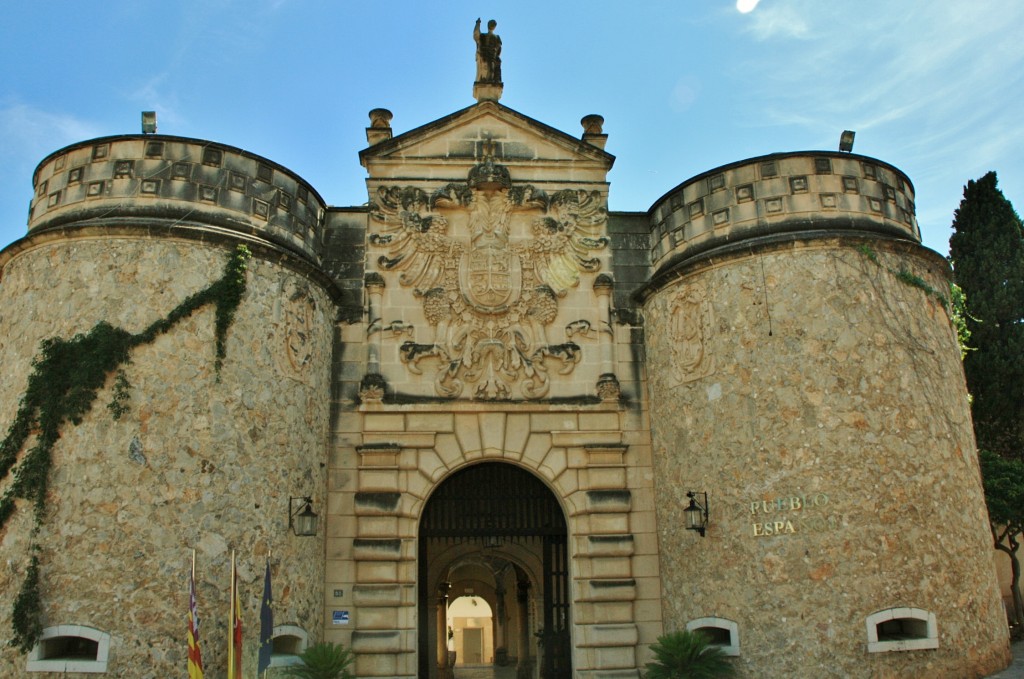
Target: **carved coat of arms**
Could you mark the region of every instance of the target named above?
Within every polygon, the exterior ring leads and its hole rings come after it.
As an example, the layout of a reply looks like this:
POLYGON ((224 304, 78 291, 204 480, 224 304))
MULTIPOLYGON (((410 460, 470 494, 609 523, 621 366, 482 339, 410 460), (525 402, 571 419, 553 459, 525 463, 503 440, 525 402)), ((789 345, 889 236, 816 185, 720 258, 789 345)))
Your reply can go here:
POLYGON ((470 384, 473 399, 543 398, 550 388, 549 362, 563 374, 571 372, 580 359, 580 347, 572 342, 550 344, 547 329, 558 313, 558 300, 579 282, 581 272, 599 271, 600 261, 594 254, 608 245, 603 233, 608 211, 598 191, 562 190, 549 194, 530 185, 512 185, 507 169, 489 159, 473 168, 466 184, 449 184, 429 194, 418 187, 381 187, 370 210, 374 229, 369 242, 387 251, 376 262, 383 271, 398 271, 400 285, 411 288, 421 303, 433 335, 429 343, 408 341, 401 346, 401 358, 411 371, 420 375, 428 364, 435 370, 434 383, 438 395, 458 398, 470 384), (447 215, 468 226, 468 233, 450 234, 447 215), (526 237, 510 238, 512 222, 529 225, 526 237))
POLYGON ((704 287, 700 285, 689 285, 683 287, 670 302, 671 322, 670 326, 673 366, 676 377, 681 382, 689 382, 708 376, 715 371, 715 358, 708 353, 708 344, 713 325, 712 311, 704 287))
POLYGON ((283 334, 283 341, 278 350, 279 361, 282 367, 289 369, 284 372, 301 381, 308 381, 309 368, 313 361, 315 348, 313 338, 313 329, 317 323, 316 317, 317 308, 314 300, 305 289, 293 285, 285 290, 281 304, 281 330, 283 334))

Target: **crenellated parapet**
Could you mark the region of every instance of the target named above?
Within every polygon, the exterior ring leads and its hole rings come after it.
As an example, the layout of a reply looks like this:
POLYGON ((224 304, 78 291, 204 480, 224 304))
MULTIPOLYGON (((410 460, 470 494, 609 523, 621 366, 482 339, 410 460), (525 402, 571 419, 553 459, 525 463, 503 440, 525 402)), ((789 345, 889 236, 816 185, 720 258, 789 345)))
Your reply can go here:
POLYGON ((652 234, 652 260, 654 273, 662 273, 691 258, 719 247, 745 240, 798 232, 830 232, 835 235, 864 232, 920 242, 920 234, 915 215, 914 189, 908 177, 895 167, 869 157, 838 152, 808 151, 776 154, 752 158, 716 168, 684 182, 657 200, 649 212, 652 234))
POLYGON ((160 224, 189 229, 224 229, 266 241, 289 250, 316 264, 321 261, 324 201, 306 181, 277 163, 240 149, 203 140, 162 135, 127 135, 98 138, 74 144, 51 154, 40 163, 33 176, 34 196, 31 202, 28 225, 30 233, 57 227, 88 225, 160 224))

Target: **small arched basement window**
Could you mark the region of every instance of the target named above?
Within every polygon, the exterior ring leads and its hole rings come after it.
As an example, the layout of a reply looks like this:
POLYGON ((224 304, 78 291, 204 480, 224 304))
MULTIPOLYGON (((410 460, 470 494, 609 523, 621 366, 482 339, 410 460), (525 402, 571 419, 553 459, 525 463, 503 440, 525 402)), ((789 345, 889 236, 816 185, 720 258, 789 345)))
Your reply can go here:
POLYGON ((306 650, 308 643, 308 633, 300 627, 293 625, 280 625, 273 628, 272 651, 270 667, 278 667, 299 664, 299 656, 306 650))
POLYGON ((868 643, 868 652, 874 653, 881 652, 904 651, 934 649, 938 649, 938 639, 936 619, 934 613, 921 609, 902 607, 881 610, 869 615, 866 620, 868 643))
POLYGON ((689 621, 686 627, 687 631, 699 631, 709 637, 711 645, 718 646, 727 656, 740 656, 738 626, 736 622, 724 618, 714 617, 705 617, 689 621))
POLYGON ((44 629, 39 640, 28 655, 27 668, 28 672, 97 673, 106 673, 111 635, 93 628, 79 625, 61 625, 44 629))

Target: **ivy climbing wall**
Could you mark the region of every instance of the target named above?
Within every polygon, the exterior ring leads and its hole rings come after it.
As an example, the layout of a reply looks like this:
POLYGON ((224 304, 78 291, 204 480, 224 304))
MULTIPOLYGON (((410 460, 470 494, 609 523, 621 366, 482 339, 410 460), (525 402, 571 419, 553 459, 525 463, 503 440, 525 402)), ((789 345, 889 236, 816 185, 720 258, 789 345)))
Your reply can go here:
MULTIPOLYGON (((0 571, 0 601, 14 601, 34 553, 39 561, 39 624, 90 626, 111 634, 110 658, 120 666, 151 668, 147 677, 172 676, 184 667, 184 625, 191 550, 195 548, 198 595, 204 638, 220 640, 226 635, 230 553, 237 551, 241 605, 248 620, 258 619, 264 561, 270 552, 279 622, 297 624, 314 634, 321 626, 323 567, 321 538, 297 538, 287 530, 288 496, 307 495, 322 499, 324 451, 327 429, 333 308, 326 293, 297 272, 257 256, 248 262, 245 293, 227 328, 222 367, 216 370, 216 306, 212 300, 145 342, 131 348, 117 399, 113 372, 80 422, 62 424, 48 470, 49 488, 38 524, 30 502, 19 499, 0 534, 0 545, 10 566, 0 571), (120 417, 105 406, 117 400, 120 417), (137 632, 147 628, 144 644, 137 632)), ((166 318, 222 278, 235 244, 211 245, 144 237, 98 240, 78 231, 78 235, 22 248, 4 263, 0 300, 0 355, 4 356, 5 387, 0 393, 0 427, 5 433, 13 421, 42 340, 53 337, 68 339, 102 322, 136 335, 166 318)), ((38 435, 34 430, 0 489, 6 492, 38 435)), ((6 646, 0 652, 1 666, 23 667, 24 654, 6 646)), ((218 667, 223 644, 210 642, 203 651, 210 667, 218 667)), ((0 631, 12 629, 12 608, 0 605, 0 631)), ((250 636, 244 652, 255 658, 257 638, 250 636)))

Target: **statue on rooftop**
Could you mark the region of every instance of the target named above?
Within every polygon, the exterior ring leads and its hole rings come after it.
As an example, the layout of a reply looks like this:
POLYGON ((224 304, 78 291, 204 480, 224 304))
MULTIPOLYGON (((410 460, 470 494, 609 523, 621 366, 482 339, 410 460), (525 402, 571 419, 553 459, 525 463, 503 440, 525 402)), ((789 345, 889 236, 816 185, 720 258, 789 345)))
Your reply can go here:
POLYGON ((488 21, 486 34, 481 32, 481 19, 477 18, 473 34, 477 46, 476 57, 476 82, 501 84, 501 39, 494 31, 497 24, 495 20, 488 21))

